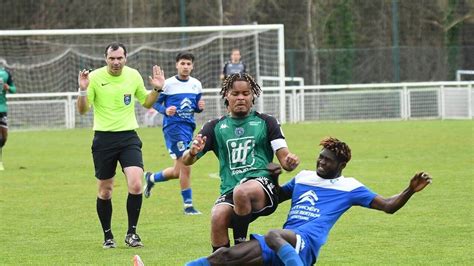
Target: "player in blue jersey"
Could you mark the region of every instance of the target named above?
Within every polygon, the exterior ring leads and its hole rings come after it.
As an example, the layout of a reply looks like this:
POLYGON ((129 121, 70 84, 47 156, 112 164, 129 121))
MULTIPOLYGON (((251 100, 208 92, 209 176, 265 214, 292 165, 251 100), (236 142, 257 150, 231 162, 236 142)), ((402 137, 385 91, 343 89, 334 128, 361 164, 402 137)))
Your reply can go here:
POLYGON ((192 140, 194 130, 196 126, 194 117, 194 113, 199 113, 204 110, 205 104, 201 98, 202 88, 201 82, 195 78, 190 76, 193 69, 194 56, 190 53, 184 52, 176 55, 176 63, 177 75, 167 79, 163 88, 163 91, 153 107, 164 116, 163 121, 163 131, 166 145, 170 155, 174 161, 174 165, 164 169, 155 173, 149 172, 145 172, 145 176, 146 182, 144 190, 144 194, 146 198, 150 197, 152 188, 156 182, 161 182, 179 178, 184 206, 184 213, 187 215, 196 215, 201 213, 193 207, 192 192, 190 179, 191 167, 183 164, 182 157, 183 153, 188 149, 188 145, 192 140))
MULTIPOLYGON (((422 190, 433 180, 430 175, 424 172, 416 173, 405 190, 398 194, 388 198, 383 197, 374 193, 354 178, 342 176, 342 171, 351 158, 351 150, 347 144, 335 138, 328 137, 322 140, 320 144, 323 148, 317 157, 316 171, 301 171, 291 180, 279 189, 280 202, 291 198, 291 207, 286 221, 282 229, 272 230, 265 235, 252 234, 251 240, 230 248, 221 248, 208 257, 199 259, 186 264, 191 266, 196 265, 311 265, 315 264, 321 247, 326 241, 330 230, 340 216, 353 206, 360 206, 386 212, 391 214, 403 207, 413 194, 422 190)), ((275 168, 274 173, 279 172, 275 168)))
POLYGON ((2 150, 7 140, 8 134, 8 123, 7 114, 8 110, 6 94, 9 93, 16 93, 16 87, 14 84, 12 76, 9 71, 8 71, 2 66, 0 66, 0 171, 4 169, 2 158, 2 150))

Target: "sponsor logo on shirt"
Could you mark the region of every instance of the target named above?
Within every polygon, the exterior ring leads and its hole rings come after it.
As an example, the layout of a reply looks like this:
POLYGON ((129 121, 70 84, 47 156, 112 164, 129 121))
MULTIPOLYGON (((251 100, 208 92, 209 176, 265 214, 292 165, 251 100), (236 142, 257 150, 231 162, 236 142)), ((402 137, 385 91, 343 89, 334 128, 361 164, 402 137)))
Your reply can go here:
POLYGON ((313 207, 316 203, 317 200, 318 202, 318 198, 315 192, 311 190, 304 193, 299 197, 299 201, 295 204, 300 204, 304 202, 309 202, 313 207))
POLYGON ((233 173, 234 174, 239 174, 247 171, 251 169, 251 168, 255 162, 255 156, 253 150, 255 146, 255 140, 253 136, 250 137, 231 139, 226 142, 229 158, 230 165, 229 166, 233 173))
POLYGON ((180 109, 192 109, 192 101, 188 98, 187 97, 183 99, 180 104, 180 109))
POLYGON ((184 119, 192 119, 194 112, 193 108, 192 107, 192 102, 189 98, 185 98, 181 101, 179 109, 177 111, 178 116, 184 119))
POLYGON ((307 221, 308 220, 320 217, 319 211, 320 212, 319 208, 315 207, 318 198, 316 194, 312 189, 302 194, 298 199, 299 199, 294 205, 291 209, 289 213, 289 218, 303 220, 307 221))

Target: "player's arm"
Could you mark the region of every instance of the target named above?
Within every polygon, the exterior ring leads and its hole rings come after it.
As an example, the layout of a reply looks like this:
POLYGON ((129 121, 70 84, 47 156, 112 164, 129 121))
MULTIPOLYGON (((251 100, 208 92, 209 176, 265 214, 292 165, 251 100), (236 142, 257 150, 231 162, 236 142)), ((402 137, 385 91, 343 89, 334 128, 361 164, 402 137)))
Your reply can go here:
POLYGON ((198 154, 199 152, 203 151, 204 148, 206 144, 207 138, 206 136, 202 136, 201 134, 198 134, 194 139, 191 145, 190 149, 186 150, 183 155, 183 163, 188 166, 193 164, 199 159, 198 154))
POLYGON ((282 147, 276 151, 276 156, 282 167, 287 171, 292 171, 299 165, 300 161, 297 155, 290 152, 288 148, 286 147, 282 147))
POLYGON ((8 77, 7 82, 3 84, 4 88, 3 89, 10 93, 16 93, 16 86, 14 84, 12 76, 9 71, 5 71, 8 73, 8 77))
POLYGON ((78 81, 79 87, 77 103, 77 107, 78 111, 81 115, 86 113, 90 109, 87 97, 87 90, 89 83, 89 70, 84 69, 79 72, 78 81))
POLYGON ((227 65, 229 63, 225 63, 221 74, 220 77, 221 81, 223 81, 226 77, 226 73, 227 75, 226 71, 227 65))
POLYGON ((282 186, 278 186, 277 189, 278 193, 278 197, 279 203, 283 202, 292 198, 292 195, 295 184, 295 179, 293 178, 282 186))
POLYGON ((197 109, 193 110, 197 113, 201 113, 204 110, 205 106, 205 102, 206 101, 202 100, 202 95, 200 92, 196 97, 197 109))
POLYGON ((280 186, 279 181, 279 175, 280 175, 282 171, 282 167, 278 164, 272 162, 268 164, 267 165, 267 169, 271 177, 276 188, 276 192, 280 203, 287 200, 291 198, 293 189, 295 184, 294 178, 288 182, 282 187, 280 186))
POLYGON ((165 102, 167 98, 167 96, 163 91, 159 96, 157 100, 153 105, 153 109, 154 109, 163 115, 167 114, 166 113, 166 109, 164 105, 165 102))
POLYGON ((428 173, 422 172, 417 172, 414 176, 410 181, 410 183, 408 187, 400 193, 391 197, 387 198, 377 195, 371 203, 370 207, 374 209, 380 210, 390 214, 394 213, 404 206, 414 193, 418 192, 424 189, 427 185, 431 183, 432 177, 428 173))
POLYGON ((201 99, 201 100, 198 101, 198 109, 195 111, 198 113, 200 113, 204 110, 205 106, 205 101, 201 99))
POLYGON ((191 165, 195 163, 198 159, 210 150, 214 150, 214 146, 215 138, 214 128, 219 121, 219 119, 215 119, 205 123, 194 139, 190 146, 188 150, 184 152, 183 157, 183 163, 186 165, 191 165))
POLYGON ((288 184, 285 184, 284 188, 281 187, 279 183, 279 175, 280 175, 282 171, 282 167, 278 164, 272 162, 268 164, 267 165, 267 169, 271 177, 276 188, 276 192, 278 196, 279 202, 282 202, 287 200, 291 198, 291 189, 288 184))
POLYGON ((273 150, 281 166, 287 171, 291 171, 295 169, 299 165, 300 161, 297 155, 290 152, 284 136, 283 131, 278 121, 274 117, 260 113, 260 117, 266 121, 267 125, 267 133, 268 139, 273 150))

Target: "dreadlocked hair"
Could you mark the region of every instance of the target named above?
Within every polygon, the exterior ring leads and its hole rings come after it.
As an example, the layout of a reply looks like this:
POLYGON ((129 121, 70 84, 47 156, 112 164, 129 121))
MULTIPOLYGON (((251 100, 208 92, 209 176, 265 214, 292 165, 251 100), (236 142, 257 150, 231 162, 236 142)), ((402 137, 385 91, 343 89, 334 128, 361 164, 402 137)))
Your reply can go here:
POLYGON ((334 152, 339 160, 346 163, 350 161, 351 157, 351 150, 348 145, 344 142, 343 142, 336 138, 331 137, 327 137, 323 139, 322 139, 320 143, 320 146, 334 152))
MULTIPOLYGON (((228 91, 232 89, 233 83, 236 81, 245 81, 249 83, 251 87, 253 94, 257 97, 259 97, 262 91, 260 87, 251 75, 246 73, 236 73, 228 76, 224 81, 222 85, 222 88, 220 92, 221 97, 224 99, 228 91)), ((225 101, 226 106, 228 105, 227 101, 225 101)))

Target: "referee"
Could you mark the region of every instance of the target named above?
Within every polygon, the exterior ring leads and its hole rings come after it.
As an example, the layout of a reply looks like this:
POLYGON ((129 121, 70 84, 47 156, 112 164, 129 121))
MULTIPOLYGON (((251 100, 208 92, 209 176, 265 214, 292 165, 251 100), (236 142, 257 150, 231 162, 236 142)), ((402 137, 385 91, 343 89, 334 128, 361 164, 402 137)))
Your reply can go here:
POLYGON ((105 50, 105 57, 106 65, 92 72, 85 70, 80 71, 78 79, 79 87, 79 96, 77 102, 77 107, 80 114, 85 114, 92 105, 94 116, 93 129, 95 133, 92 145, 92 153, 98 187, 98 193, 96 206, 98 215, 104 234, 103 248, 116 248, 116 243, 111 229, 112 207, 112 197, 117 163, 119 161, 127 180, 128 194, 126 206, 128 217, 128 229, 125 239, 126 245, 132 247, 142 247, 143 245, 140 238, 136 232, 142 201, 142 188, 143 164, 141 148, 142 143, 135 130, 138 126, 135 114, 135 101, 137 100, 146 108, 150 108, 157 99, 162 89, 165 79, 164 74, 159 66, 153 66, 153 74, 149 79, 154 88, 149 94, 145 88, 143 80, 138 71, 125 65, 127 60, 127 51, 124 45, 120 43, 110 43, 105 50))

